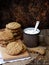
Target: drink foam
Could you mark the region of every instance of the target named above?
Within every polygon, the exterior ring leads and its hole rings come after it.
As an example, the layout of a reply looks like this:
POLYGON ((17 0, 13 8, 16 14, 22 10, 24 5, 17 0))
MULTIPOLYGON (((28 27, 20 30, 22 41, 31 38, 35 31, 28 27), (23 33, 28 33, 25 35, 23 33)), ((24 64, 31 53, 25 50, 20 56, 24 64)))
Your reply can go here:
POLYGON ((41 31, 38 29, 35 31, 33 30, 35 29, 31 27, 29 28, 24 29, 24 32, 27 34, 37 34, 41 31))

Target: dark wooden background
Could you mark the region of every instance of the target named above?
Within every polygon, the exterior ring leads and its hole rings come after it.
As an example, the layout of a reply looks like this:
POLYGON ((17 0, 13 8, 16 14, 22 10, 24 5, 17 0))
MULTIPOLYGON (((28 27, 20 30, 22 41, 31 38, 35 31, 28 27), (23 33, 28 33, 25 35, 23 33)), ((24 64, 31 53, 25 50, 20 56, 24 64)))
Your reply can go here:
POLYGON ((41 29, 45 28, 49 28, 49 1, 47 0, 0 0, 0 28, 6 27, 5 26, 6 24, 10 22, 16 21, 20 23, 22 25, 22 29, 23 28, 30 26, 34 26, 36 21, 39 20, 40 21, 40 25, 39 28, 41 29))

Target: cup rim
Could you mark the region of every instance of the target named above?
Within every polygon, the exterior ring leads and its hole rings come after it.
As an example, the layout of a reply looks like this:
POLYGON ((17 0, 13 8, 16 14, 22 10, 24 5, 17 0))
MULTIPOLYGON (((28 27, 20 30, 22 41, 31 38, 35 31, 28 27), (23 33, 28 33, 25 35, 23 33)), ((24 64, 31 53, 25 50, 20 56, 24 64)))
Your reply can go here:
POLYGON ((33 35, 39 34, 40 32, 39 28, 38 30, 37 28, 36 33, 30 34, 32 33, 27 33, 25 32, 29 29, 34 29, 34 27, 30 27, 26 28, 22 31, 26 34, 33 35), (38 32, 37 33, 37 31, 38 31, 38 32))

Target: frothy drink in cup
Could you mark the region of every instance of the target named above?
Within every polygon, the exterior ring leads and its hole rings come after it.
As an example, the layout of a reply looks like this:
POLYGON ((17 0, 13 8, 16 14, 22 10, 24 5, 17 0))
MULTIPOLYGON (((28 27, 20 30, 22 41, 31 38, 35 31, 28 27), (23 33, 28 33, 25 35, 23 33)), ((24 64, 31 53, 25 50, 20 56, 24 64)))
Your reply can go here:
POLYGON ((25 31, 24 32, 27 34, 37 34, 41 31, 38 29, 35 31, 34 32, 34 28, 27 28, 23 30, 25 31))

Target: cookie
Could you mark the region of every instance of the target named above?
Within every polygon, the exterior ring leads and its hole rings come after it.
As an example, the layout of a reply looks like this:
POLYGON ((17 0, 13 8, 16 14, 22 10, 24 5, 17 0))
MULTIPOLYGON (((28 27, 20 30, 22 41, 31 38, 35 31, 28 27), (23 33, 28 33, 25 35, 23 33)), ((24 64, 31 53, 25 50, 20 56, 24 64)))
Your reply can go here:
POLYGON ((21 53, 21 52, 23 48, 21 43, 18 39, 16 42, 12 42, 8 44, 6 48, 6 52, 10 55, 16 55, 20 53, 21 53))
POLYGON ((31 52, 33 52, 38 53, 42 55, 45 54, 46 48, 44 47, 38 46, 40 47, 31 48, 27 49, 31 52))
POLYGON ((5 28, 5 30, 8 30, 12 32, 13 33, 17 32, 15 33, 20 32, 23 30, 21 28, 17 29, 13 29, 5 28))
POLYGON ((19 31, 12 32, 12 30, 6 29, 5 30, 5 31, 9 31, 15 36, 19 36, 20 35, 21 36, 22 35, 22 31, 19 30, 19 31))
POLYGON ((22 26, 18 23, 16 22, 12 22, 8 24, 7 23, 6 28, 13 29, 17 29, 21 27, 22 26))
POLYGON ((15 41, 14 37, 13 39, 7 40, 0 40, 0 46, 4 47, 7 46, 8 43, 15 41))
POLYGON ((0 40, 8 40, 13 38, 13 34, 9 31, 2 31, 4 32, 0 32, 0 40))

